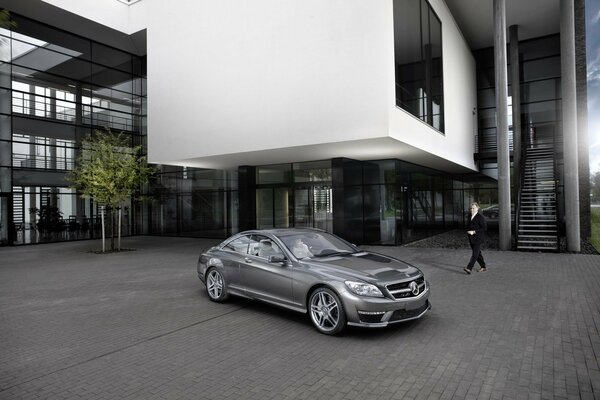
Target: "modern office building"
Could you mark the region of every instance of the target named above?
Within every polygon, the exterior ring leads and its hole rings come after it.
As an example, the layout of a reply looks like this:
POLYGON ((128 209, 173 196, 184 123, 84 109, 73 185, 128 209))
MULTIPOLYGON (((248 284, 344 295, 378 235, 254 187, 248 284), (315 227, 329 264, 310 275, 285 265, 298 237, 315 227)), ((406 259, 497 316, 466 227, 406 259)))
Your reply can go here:
POLYGON ((109 128, 130 136, 132 145, 142 144, 160 173, 150 189, 153 201, 124 204, 126 233, 219 237, 250 228, 289 227, 318 227, 360 244, 403 244, 441 231, 465 227, 469 202, 478 200, 493 229, 498 229, 501 248, 558 250, 560 236, 565 236, 569 251, 579 251, 580 239, 589 236, 589 171, 587 150, 584 0, 383 0, 307 1, 256 0, 251 2, 199 0, 169 4, 156 0, 0 0, 0 7, 10 10, 13 25, 0 29, 0 241, 5 245, 97 237, 98 204, 80 197, 65 180, 84 137, 97 129, 109 128), (49 219, 59 222, 51 230, 46 226, 49 219))

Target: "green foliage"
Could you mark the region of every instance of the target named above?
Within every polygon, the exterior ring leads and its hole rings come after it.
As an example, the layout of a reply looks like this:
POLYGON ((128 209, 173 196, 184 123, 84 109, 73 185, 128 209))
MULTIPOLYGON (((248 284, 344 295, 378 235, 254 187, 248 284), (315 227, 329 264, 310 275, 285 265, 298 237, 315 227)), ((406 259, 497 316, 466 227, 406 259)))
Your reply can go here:
POLYGON ((600 172, 594 172, 590 177, 590 183, 591 195, 592 195, 591 199, 592 203, 600 203, 600 172))
POLYGON ((11 20, 9 11, 5 9, 0 9, 0 28, 2 28, 7 29, 16 27, 16 23, 15 22, 11 20))
POLYGON ((596 250, 600 251, 600 208, 592 207, 591 210, 591 219, 592 235, 590 241, 592 245, 596 248, 596 250))
POLYGON ((94 136, 86 138, 82 143, 80 155, 75 167, 67 179, 72 183, 72 187, 76 189, 85 197, 94 199, 98 203, 104 204, 110 208, 115 208, 139 192, 140 186, 148 182, 149 178, 154 174, 155 169, 147 164, 146 158, 141 155, 141 146, 130 147, 127 138, 122 134, 114 135, 110 130, 106 132, 96 131, 94 136))

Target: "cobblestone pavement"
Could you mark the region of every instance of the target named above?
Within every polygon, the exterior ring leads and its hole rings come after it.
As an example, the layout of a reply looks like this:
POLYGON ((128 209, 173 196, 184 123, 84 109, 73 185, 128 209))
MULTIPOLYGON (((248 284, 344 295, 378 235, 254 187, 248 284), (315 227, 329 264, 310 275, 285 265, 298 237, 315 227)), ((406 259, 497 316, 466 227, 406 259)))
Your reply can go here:
POLYGON ((194 272, 199 249, 213 242, 201 239, 139 237, 125 239, 125 245, 137 251, 100 255, 89 252, 100 245, 94 241, 0 248, 0 399, 459 399, 600 399, 600 256, 486 251, 489 272, 467 275, 461 270, 469 258, 469 251, 402 247, 370 247, 377 251, 402 258, 422 268, 431 284, 433 310, 421 320, 376 330, 349 328, 340 338, 318 334, 306 316, 235 298, 223 305, 210 302, 194 272))

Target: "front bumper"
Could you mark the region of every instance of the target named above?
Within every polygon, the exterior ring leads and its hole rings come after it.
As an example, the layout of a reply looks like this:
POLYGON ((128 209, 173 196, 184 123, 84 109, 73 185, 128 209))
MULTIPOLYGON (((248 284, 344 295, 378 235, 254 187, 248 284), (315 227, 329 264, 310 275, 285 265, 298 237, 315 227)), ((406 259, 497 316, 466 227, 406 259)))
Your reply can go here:
POLYGON ((418 296, 393 300, 388 298, 375 298, 359 296, 351 292, 346 290, 341 293, 341 298, 347 315, 348 325, 367 327, 384 327, 392 324, 421 318, 431 309, 431 305, 428 299, 430 294, 429 283, 425 281, 425 289, 418 296))

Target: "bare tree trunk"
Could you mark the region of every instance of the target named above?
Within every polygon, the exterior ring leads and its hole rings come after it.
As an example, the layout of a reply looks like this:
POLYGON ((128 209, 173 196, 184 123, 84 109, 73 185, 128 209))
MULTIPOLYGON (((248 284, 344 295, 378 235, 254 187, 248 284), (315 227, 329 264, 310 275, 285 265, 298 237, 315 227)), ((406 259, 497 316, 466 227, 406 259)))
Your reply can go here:
POLYGON ((115 210, 112 206, 111 208, 111 252, 114 252, 115 248, 114 232, 115 228, 115 210))
POLYGON ((122 207, 119 207, 118 222, 118 249, 120 252, 121 248, 121 232, 122 214, 122 207))
POLYGON ((104 254, 105 250, 105 207, 103 206, 101 206, 100 211, 101 209, 101 213, 102 231, 102 251, 104 254))

